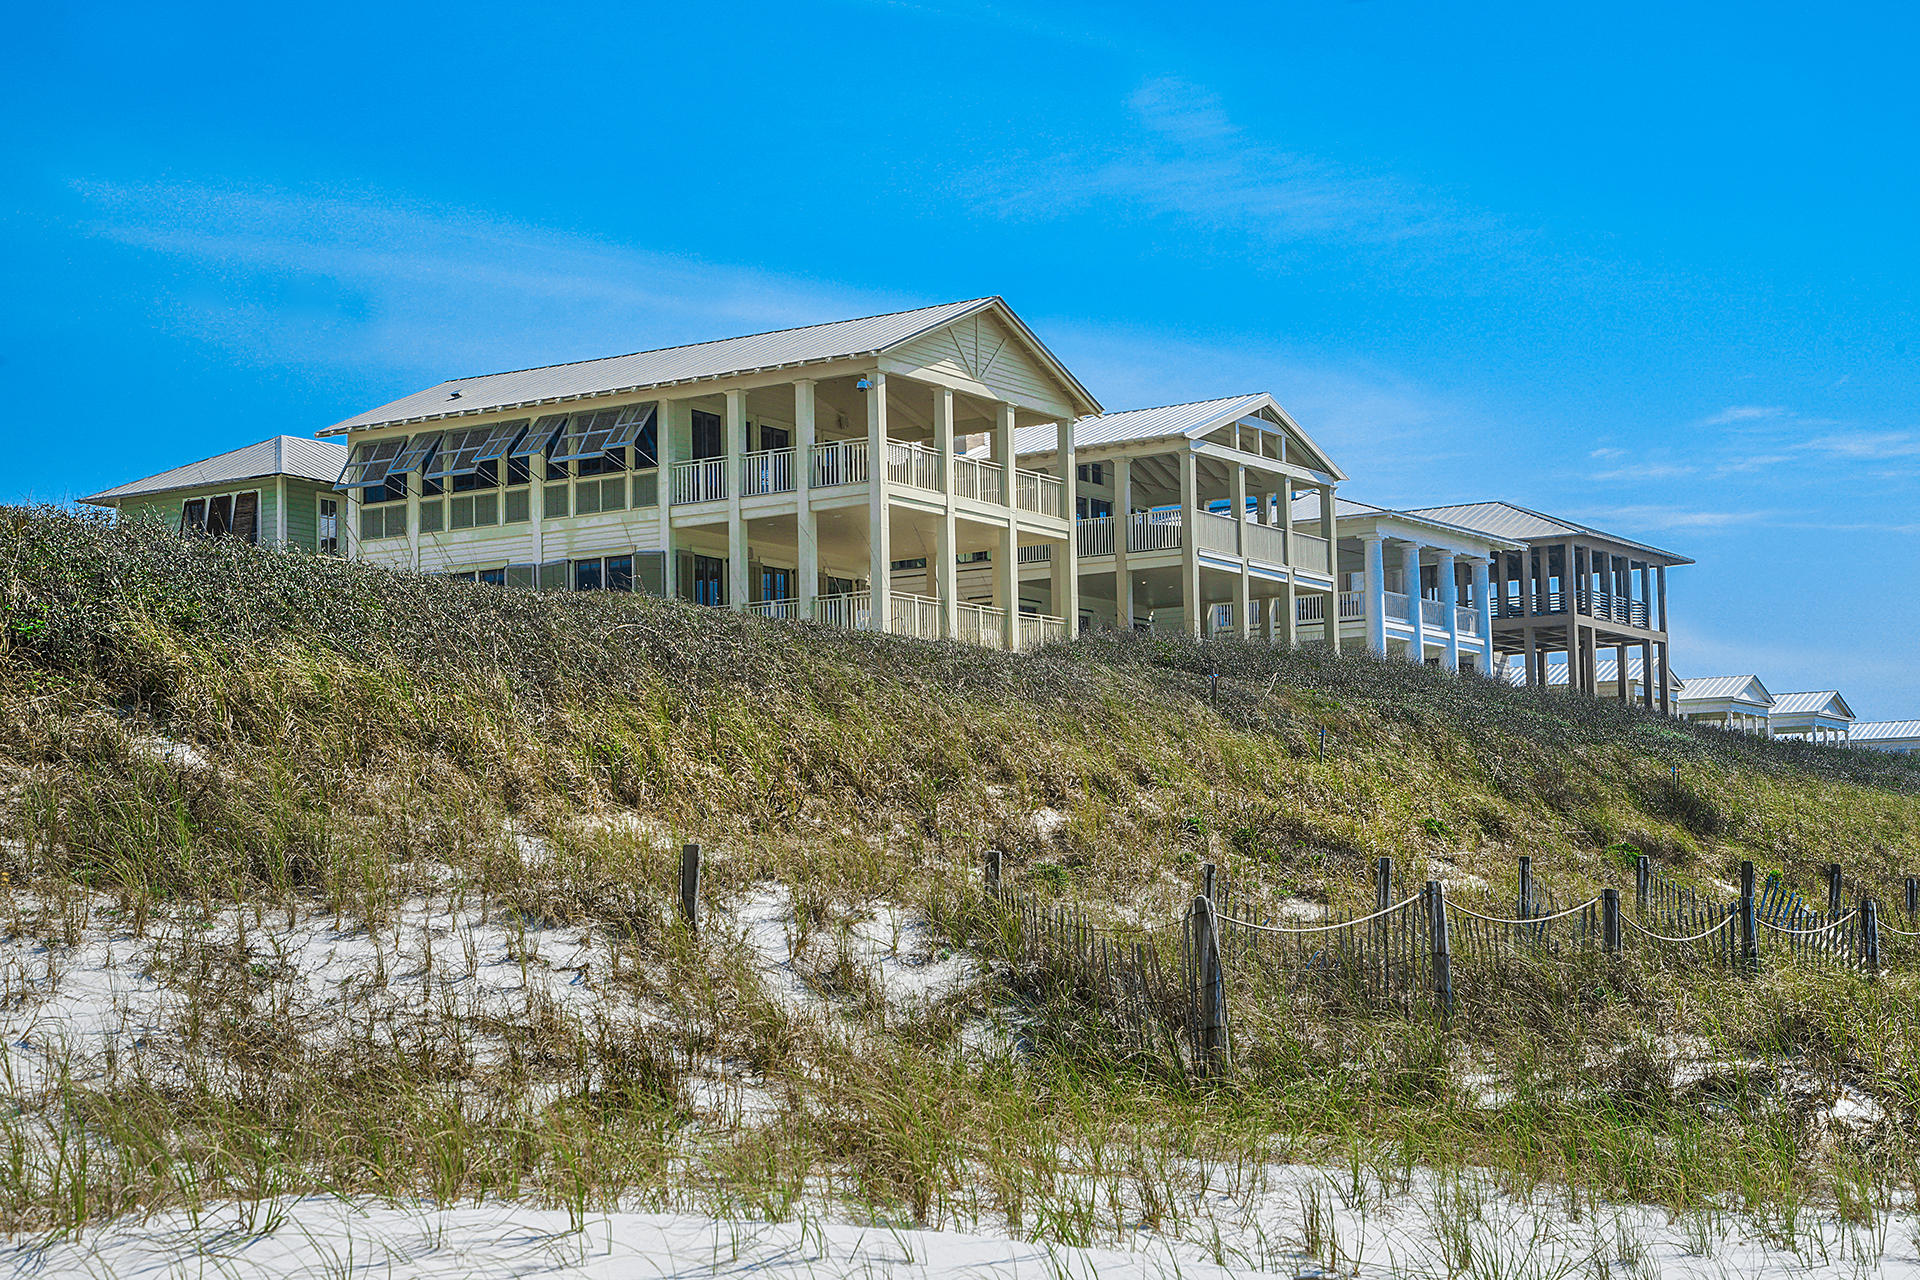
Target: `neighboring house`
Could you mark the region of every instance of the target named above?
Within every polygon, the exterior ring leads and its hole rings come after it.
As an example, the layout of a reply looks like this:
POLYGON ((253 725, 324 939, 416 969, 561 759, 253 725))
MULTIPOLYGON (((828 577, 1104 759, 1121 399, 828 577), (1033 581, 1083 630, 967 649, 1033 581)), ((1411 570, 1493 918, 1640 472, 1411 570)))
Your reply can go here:
POLYGON ((1070 445, 1046 470, 1015 468, 1015 432, 1099 412, 1100 405, 999 297, 991 297, 878 316, 521 371, 452 380, 341 422, 322 435, 344 436, 352 451, 339 483, 349 496, 354 555, 383 563, 527 586, 646 590, 765 615, 1019 647, 1064 635, 1079 611, 1074 528, 1077 459, 1070 445), (1017 574, 1021 547, 1049 548, 1049 614, 1021 616, 1017 574), (984 553, 995 565, 986 603, 961 599, 958 561, 984 553), (919 592, 894 591, 890 566, 919 557, 935 567, 919 592), (961 452, 969 434, 989 442, 982 458, 961 452))
MULTIPOLYGON (((1077 525, 1077 609, 1063 601, 1058 543, 1021 549, 1021 596, 1045 612, 1077 617, 1082 626, 1224 632, 1295 644, 1301 618, 1311 617, 1310 634, 1339 643, 1326 629, 1324 604, 1335 590, 1329 549, 1335 533, 1331 520, 1295 521, 1293 498, 1304 491, 1330 497, 1345 475, 1269 394, 1258 393, 1193 403, 1111 413, 1079 420, 1071 431, 1077 525)), ((1044 472, 1062 471, 1058 426, 1050 423, 1018 431, 1014 447, 1019 460, 1044 472)), ((987 569, 974 568, 968 581, 977 584, 987 569)))
MULTIPOLYGON (((1605 699, 1617 699, 1649 705, 1645 666, 1639 655, 1630 652, 1628 664, 1628 685, 1623 700, 1620 691, 1617 656, 1600 657, 1596 663, 1596 696, 1605 699)), ((1548 665, 1548 685, 1566 688, 1570 683, 1568 666, 1563 660, 1548 665)), ((1675 698, 1684 697, 1686 682, 1669 670, 1667 674, 1675 698)), ((1518 683, 1526 683, 1523 677, 1518 683)))
POLYGON ((1680 718, 1769 737, 1769 717, 1776 700, 1756 675, 1729 675, 1690 678, 1674 700, 1674 711, 1680 718))
MULTIPOLYGON (((1640 691, 1643 703, 1669 712, 1673 706, 1666 601, 1666 569, 1692 563, 1690 559, 1580 524, 1499 501, 1422 508, 1407 513, 1514 542, 1522 548, 1493 557, 1494 639, 1500 653, 1521 655, 1529 684, 1547 684, 1550 654, 1568 655, 1573 688, 1599 697, 1598 661, 1601 651, 1612 648, 1617 665, 1637 649, 1644 667, 1657 677, 1640 691)), ((1616 682, 1615 696, 1624 699, 1628 692, 1616 682)))
POLYGON ((118 520, 137 520, 243 539, 248 542, 334 554, 344 554, 342 517, 347 503, 333 487, 347 458, 347 449, 331 442, 288 436, 280 436, 81 498, 81 502, 114 510, 118 520))
POLYGON ((1899 753, 1920 752, 1920 720, 1903 720, 1899 721, 1855 722, 1849 727, 1848 745, 1899 753))
MULTIPOLYGON (((1497 552, 1517 551, 1521 544, 1423 516, 1336 498, 1340 628, 1343 636, 1374 651, 1458 670, 1464 667, 1494 675, 1490 563, 1497 552)), ((1318 494, 1296 501, 1296 522, 1316 523, 1321 508, 1318 494)), ((1324 598, 1301 601, 1302 625, 1317 624, 1324 614, 1324 598)))
POLYGON ((1830 745, 1841 745, 1847 742, 1854 717, 1849 705, 1836 690, 1785 693, 1776 695, 1769 713, 1770 736, 1798 738, 1830 745))

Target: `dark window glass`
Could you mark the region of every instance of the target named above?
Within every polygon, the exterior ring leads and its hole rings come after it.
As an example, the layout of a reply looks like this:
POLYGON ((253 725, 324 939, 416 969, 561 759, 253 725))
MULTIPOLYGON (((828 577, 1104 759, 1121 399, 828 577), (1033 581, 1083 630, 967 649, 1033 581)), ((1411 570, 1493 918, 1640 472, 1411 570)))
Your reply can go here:
POLYGON ((657 466, 658 452, 658 413, 648 417, 634 443, 634 467, 639 468, 657 466))
POLYGON ((785 568, 763 567, 761 575, 761 600, 766 601, 780 601, 794 598, 793 583, 793 571, 785 568))
POLYGON ((607 557, 605 564, 605 589, 616 591, 632 591, 634 586, 633 560, 631 556, 607 557))
POLYGON ((692 425, 691 434, 691 458, 702 459, 722 456, 725 451, 722 418, 718 415, 694 409, 691 414, 692 425))
POLYGON ((786 449, 791 447, 791 435, 787 428, 762 425, 760 429, 760 449, 765 450, 786 449))
POLYGON ((224 535, 232 530, 233 497, 222 495, 209 500, 205 527, 207 532, 214 535, 224 535))
POLYGON ((507 586, 507 569, 503 567, 478 571, 477 578, 479 582, 497 586, 507 586))
POLYGON ((511 486, 525 485, 531 482, 530 459, 523 457, 513 457, 508 460, 507 475, 506 483, 511 486))
POLYGON ((574 561, 573 566, 573 586, 575 590, 598 590, 603 587, 602 564, 599 559, 574 561))
POLYGON ((725 562, 715 557, 695 555, 693 569, 693 599, 695 603, 722 608, 726 603, 725 562))
POLYGON ((206 526, 206 511, 207 505, 205 499, 191 499, 183 504, 181 523, 181 530, 204 530, 206 526))
POLYGON ((594 457, 580 459, 577 464, 577 474, 582 477, 619 473, 626 470, 625 449, 619 448, 594 457))

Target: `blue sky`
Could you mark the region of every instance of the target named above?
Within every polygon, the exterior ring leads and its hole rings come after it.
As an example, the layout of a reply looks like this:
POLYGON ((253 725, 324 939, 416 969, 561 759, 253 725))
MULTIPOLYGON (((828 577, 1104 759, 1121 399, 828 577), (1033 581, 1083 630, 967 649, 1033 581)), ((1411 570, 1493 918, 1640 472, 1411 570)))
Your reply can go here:
POLYGON ((13 444, 0 501, 59 500, 280 432, 304 433, 436 380, 1000 292, 1111 409, 1270 389, 1350 472, 1352 496, 1390 506, 1503 497, 1673 548, 1700 561, 1670 575, 1680 672, 1756 671, 1775 690, 1840 686, 1864 718, 1919 717, 1920 450, 1915 17, 1900 8, 1537 6, 1358 3, 1167 6, 933 3, 793 5, 364 7, 40 6, 14 15, 0 135, 0 370, 13 444))

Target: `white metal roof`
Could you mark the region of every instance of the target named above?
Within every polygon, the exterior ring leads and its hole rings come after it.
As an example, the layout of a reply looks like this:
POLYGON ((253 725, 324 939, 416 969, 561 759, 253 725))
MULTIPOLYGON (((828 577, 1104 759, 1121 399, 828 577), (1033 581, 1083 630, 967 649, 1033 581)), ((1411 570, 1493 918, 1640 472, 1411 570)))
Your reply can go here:
MULTIPOLYGON (((1400 520, 1418 526, 1428 527, 1458 536, 1483 542, 1492 550, 1515 550, 1523 544, 1475 529, 1435 519, 1430 516, 1392 509, 1356 501, 1335 494, 1335 521, 1376 517, 1400 520)), ((1296 523, 1309 523, 1319 520, 1320 506, 1318 493, 1307 493, 1295 498, 1293 505, 1293 517, 1296 523)))
POLYGON ((78 500, 86 504, 105 505, 136 496, 285 475, 332 484, 339 476, 348 454, 345 446, 333 442, 283 435, 121 485, 78 500))
POLYGON ((1689 558, 1589 526, 1501 501, 1489 501, 1439 506, 1415 510, 1409 514, 1423 515, 1452 524, 1517 541, 1583 536, 1611 542, 1647 553, 1651 560, 1673 566, 1693 564, 1689 558))
POLYGON ((1848 734, 1849 741, 1858 742, 1920 738, 1920 720, 1895 720, 1891 721, 1865 722, 1856 721, 1849 727, 1848 734))
POLYGON ((1001 299, 995 296, 942 304, 878 316, 852 319, 577 362, 450 380, 342 421, 319 434, 334 435, 355 429, 512 409, 570 399, 613 394, 881 353, 976 312, 995 309, 1077 399, 1074 409, 1098 412, 1100 405, 1001 299))
POLYGON ((1851 720, 1854 715, 1842 696, 1835 690, 1794 692, 1775 695, 1772 712, 1775 716, 1811 714, 1851 720))
MULTIPOLYGON (((1595 683, 1600 684, 1617 682, 1617 657, 1597 657, 1595 683)), ((1564 661, 1548 663, 1548 683, 1557 687, 1569 684, 1568 669, 1564 661)), ((1628 678, 1630 682, 1644 682, 1644 665, 1639 654, 1630 650, 1628 662, 1628 678)), ((1675 675, 1672 679, 1671 690, 1676 698, 1683 689, 1691 689, 1692 685, 1675 675)))
POLYGON ((1696 677, 1686 680, 1678 702, 1737 701, 1770 708, 1775 700, 1755 674, 1696 677))
MULTIPOLYGON (((1264 408, 1271 408, 1317 457, 1308 461, 1340 481, 1347 478, 1269 393, 1260 392, 1187 403, 1114 412, 1078 419, 1072 428, 1075 451, 1109 445, 1178 438, 1194 439, 1264 408)), ((1057 424, 1042 424, 1015 431, 1014 448, 1016 456, 1054 453, 1058 448, 1057 424)))

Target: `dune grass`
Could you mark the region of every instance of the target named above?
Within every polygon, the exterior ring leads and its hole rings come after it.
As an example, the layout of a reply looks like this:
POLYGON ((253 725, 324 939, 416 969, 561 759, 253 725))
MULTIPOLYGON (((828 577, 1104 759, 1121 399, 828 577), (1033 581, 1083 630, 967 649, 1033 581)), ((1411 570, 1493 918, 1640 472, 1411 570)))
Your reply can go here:
POLYGON ((101 937, 173 995, 112 1047, 52 1052, 0 1121, 0 1230, 72 1229, 117 1214, 321 1189, 446 1201, 498 1194, 588 1211, 632 1204, 785 1215, 820 1199, 923 1223, 990 1222, 1063 1243, 1103 1239, 1136 1224, 1196 1227, 1196 1190, 1218 1179, 1253 1188, 1276 1160, 1350 1165, 1387 1187, 1419 1168, 1492 1170, 1518 1192, 1741 1212, 1786 1233, 1806 1204, 1872 1222, 1914 1197, 1918 964, 1875 979, 1836 970, 1545 966, 1467 998, 1453 1022, 1271 989, 1235 1008, 1236 1073, 1211 1082, 1122 1049, 1099 1009, 977 928, 980 853, 1003 847, 1011 884, 1117 924, 1175 920, 1212 860, 1256 903, 1360 904, 1377 856, 1492 904, 1510 900, 1516 855, 1563 900, 1626 883, 1640 851, 1682 883, 1723 884, 1743 858, 1810 890, 1827 861, 1886 898, 1920 861, 1920 765, 1878 753, 1754 740, 1622 708, 1355 656, 1142 636, 1094 636, 1021 656, 775 623, 648 598, 513 592, 39 512, 0 513, 0 862, 13 967, 0 975, 0 1006, 27 1011, 59 989, 58 967, 101 937), (978 976, 934 1001, 892 1000, 851 940, 880 904, 933 924, 929 947, 977 952, 978 976), (774 994, 738 911, 769 883, 789 895, 782 959, 809 993, 801 1005, 774 994), (314 989, 289 940, 318 921, 356 944, 363 968, 314 989), (704 844, 712 925, 693 937, 672 914, 676 848, 704 844), (553 975, 558 938, 576 951, 562 989, 528 979, 497 1000, 474 994, 487 965, 553 975))

